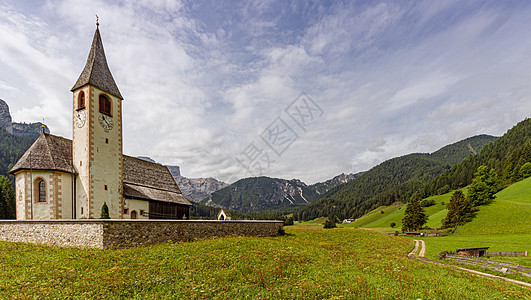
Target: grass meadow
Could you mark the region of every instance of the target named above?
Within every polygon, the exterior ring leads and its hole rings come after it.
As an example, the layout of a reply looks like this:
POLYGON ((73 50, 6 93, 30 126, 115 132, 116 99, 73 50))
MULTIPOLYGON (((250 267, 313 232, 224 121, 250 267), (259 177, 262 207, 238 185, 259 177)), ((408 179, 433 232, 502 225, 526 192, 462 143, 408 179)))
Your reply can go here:
POLYGON ((531 296, 531 289, 504 282, 473 276, 460 271, 407 259, 406 255, 413 248, 414 242, 410 238, 388 236, 377 232, 359 229, 299 229, 287 227, 285 236, 261 238, 237 237, 208 239, 184 243, 166 244, 114 250, 62 248, 16 243, 0 242, 0 298, 5 299, 173 299, 453 299, 522 299, 531 296))
MULTIPOLYGON (((342 224, 341 227, 352 227, 369 228, 380 232, 389 233, 393 233, 398 230, 401 233, 402 222, 407 204, 398 204, 400 205, 384 206, 377 208, 353 222, 349 224, 342 224), (393 228, 389 227, 391 223, 395 223, 397 225, 393 228)), ((446 207, 452 194, 450 193, 438 196, 434 196, 427 198, 435 200, 435 205, 424 208, 429 218, 428 223, 425 225, 431 228, 435 228, 442 225, 442 221, 446 216, 447 212, 446 207)))

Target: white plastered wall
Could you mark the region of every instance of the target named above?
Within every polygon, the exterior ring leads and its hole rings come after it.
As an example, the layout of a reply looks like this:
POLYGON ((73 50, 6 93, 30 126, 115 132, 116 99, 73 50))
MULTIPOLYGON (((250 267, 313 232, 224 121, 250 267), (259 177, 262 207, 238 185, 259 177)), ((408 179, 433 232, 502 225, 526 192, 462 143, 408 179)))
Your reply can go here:
POLYGON ((132 210, 137 212, 137 218, 140 219, 149 219, 148 215, 149 211, 149 201, 134 199, 125 199, 125 208, 128 209, 128 213, 123 215, 125 219, 130 219, 131 214, 132 210), (143 209, 146 214, 147 215, 143 216, 139 213, 143 209))

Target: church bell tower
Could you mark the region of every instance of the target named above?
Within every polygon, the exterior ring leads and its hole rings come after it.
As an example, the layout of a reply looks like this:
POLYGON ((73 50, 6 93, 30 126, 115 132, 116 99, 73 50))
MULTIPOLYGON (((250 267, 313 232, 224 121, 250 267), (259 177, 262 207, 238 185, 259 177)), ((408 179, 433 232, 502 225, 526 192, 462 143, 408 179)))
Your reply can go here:
POLYGON ((98 22, 97 27, 86 64, 81 74, 72 89, 73 95, 73 141, 72 145, 73 163, 76 174, 74 191, 75 197, 75 217, 79 219, 100 218, 101 209, 105 202, 108 207, 110 218, 119 219, 123 218, 124 201, 123 196, 122 107, 123 98, 114 80, 107 63, 101 38, 98 22))

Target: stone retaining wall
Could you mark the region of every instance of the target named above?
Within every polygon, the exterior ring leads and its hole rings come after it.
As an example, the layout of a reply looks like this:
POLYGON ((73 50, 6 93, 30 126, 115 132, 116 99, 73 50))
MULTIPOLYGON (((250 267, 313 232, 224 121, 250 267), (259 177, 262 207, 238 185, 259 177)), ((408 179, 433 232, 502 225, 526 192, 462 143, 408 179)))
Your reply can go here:
POLYGON ((167 242, 186 241, 213 237, 234 236, 277 236, 283 229, 283 223, 279 221, 243 221, 229 220, 225 221, 197 220, 13 220, 11 221, 0 221, 0 240, 6 241, 44 244, 65 247, 100 248, 112 248, 127 247, 140 244, 144 245, 167 242))

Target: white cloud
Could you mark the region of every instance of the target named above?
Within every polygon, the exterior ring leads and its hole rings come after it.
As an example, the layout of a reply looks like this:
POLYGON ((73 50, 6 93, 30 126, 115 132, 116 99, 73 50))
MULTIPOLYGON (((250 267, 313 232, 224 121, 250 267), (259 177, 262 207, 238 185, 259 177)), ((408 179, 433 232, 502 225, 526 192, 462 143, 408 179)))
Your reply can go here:
POLYGON ((54 134, 71 137, 71 87, 84 66, 95 28, 95 13, 100 16, 100 28, 109 66, 124 97, 124 152, 134 155, 148 155, 163 163, 181 165, 185 176, 245 177, 245 169, 233 159, 253 141, 260 141, 259 134, 278 116, 285 116, 284 110, 303 90, 317 102, 325 114, 305 132, 299 130, 300 138, 272 163, 264 175, 303 179, 308 182, 328 179, 342 172, 355 172, 365 170, 386 159, 413 152, 432 152, 449 143, 480 133, 501 134, 531 113, 530 51, 531 41, 528 32, 530 6, 522 3, 508 5, 426 1, 406 4, 389 1, 337 4, 272 1, 257 1, 244 4, 227 1, 213 1, 208 3, 171 1, 84 1, 64 0, 26 6, 21 1, 0 5, 0 97, 9 103, 15 121, 36 122, 45 119, 54 134))

